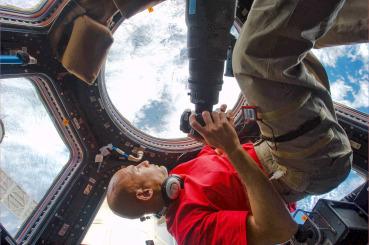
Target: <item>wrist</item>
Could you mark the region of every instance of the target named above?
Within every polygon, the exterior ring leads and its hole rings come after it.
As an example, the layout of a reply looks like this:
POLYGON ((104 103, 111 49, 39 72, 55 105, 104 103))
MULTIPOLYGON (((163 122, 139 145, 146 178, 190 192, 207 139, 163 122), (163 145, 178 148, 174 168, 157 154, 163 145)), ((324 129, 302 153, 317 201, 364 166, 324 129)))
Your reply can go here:
POLYGON ((227 149, 225 149, 225 152, 228 156, 230 158, 233 156, 238 154, 238 153, 243 151, 242 145, 238 144, 239 145, 236 145, 227 149))

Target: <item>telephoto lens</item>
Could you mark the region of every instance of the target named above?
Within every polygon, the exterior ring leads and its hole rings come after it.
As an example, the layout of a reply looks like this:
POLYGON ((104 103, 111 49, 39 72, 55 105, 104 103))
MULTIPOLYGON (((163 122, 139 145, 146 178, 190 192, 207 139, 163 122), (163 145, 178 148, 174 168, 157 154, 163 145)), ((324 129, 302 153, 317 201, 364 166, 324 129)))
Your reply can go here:
MULTIPOLYGON (((234 21, 235 11, 235 0, 186 0, 187 46, 189 61, 189 71, 188 86, 190 90, 190 100, 195 106, 195 113, 197 121, 204 126, 204 123, 201 114, 204 111, 212 112, 213 106, 218 103, 219 93, 222 88, 223 80, 224 64, 227 57, 227 52, 231 43, 230 36, 230 30, 234 21)), ((186 110, 181 117, 181 123, 180 127, 183 132, 199 136, 189 125, 189 117, 191 113, 186 110)))

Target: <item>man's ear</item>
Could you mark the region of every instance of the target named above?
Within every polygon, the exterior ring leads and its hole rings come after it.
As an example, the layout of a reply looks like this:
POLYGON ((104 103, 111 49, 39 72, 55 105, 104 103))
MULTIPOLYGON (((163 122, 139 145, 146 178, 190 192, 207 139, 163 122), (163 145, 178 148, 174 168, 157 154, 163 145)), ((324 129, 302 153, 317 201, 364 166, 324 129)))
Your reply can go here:
POLYGON ((149 188, 143 189, 141 188, 136 190, 136 198, 143 201, 147 201, 151 199, 153 196, 153 189, 149 188))

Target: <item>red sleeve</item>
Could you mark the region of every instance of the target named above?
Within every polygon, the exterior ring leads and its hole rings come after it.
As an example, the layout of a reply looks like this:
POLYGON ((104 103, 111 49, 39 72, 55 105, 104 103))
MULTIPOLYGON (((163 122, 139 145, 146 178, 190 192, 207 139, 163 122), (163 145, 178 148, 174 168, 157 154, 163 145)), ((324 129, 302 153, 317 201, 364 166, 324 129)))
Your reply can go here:
POLYGON ((257 155, 253 144, 251 143, 246 143, 242 145, 243 148, 251 157, 257 164, 260 169, 265 173, 265 170, 259 159, 257 155))
POLYGON ((186 217, 177 228, 175 236, 179 245, 186 244, 193 244, 220 245, 224 244, 241 245, 247 245, 246 232, 246 224, 248 213, 248 211, 222 211, 212 212, 192 210, 192 214, 187 214, 186 217))
POLYGON ((213 148, 208 145, 205 145, 198 154, 197 157, 205 155, 212 155, 216 154, 213 148))

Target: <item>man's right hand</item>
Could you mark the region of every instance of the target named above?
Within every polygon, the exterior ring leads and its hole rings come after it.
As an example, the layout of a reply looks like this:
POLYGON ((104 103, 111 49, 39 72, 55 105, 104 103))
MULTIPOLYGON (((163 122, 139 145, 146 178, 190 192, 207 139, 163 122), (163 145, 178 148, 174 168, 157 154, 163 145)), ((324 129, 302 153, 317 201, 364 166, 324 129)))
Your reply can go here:
POLYGON ((233 121, 232 117, 231 117, 221 109, 221 112, 216 111, 211 114, 207 111, 204 111, 202 114, 205 124, 203 127, 199 122, 196 121, 195 115, 191 115, 189 120, 191 127, 199 133, 203 138, 208 145, 218 148, 222 150, 228 154, 234 150, 241 146, 236 132, 234 128, 233 121))

